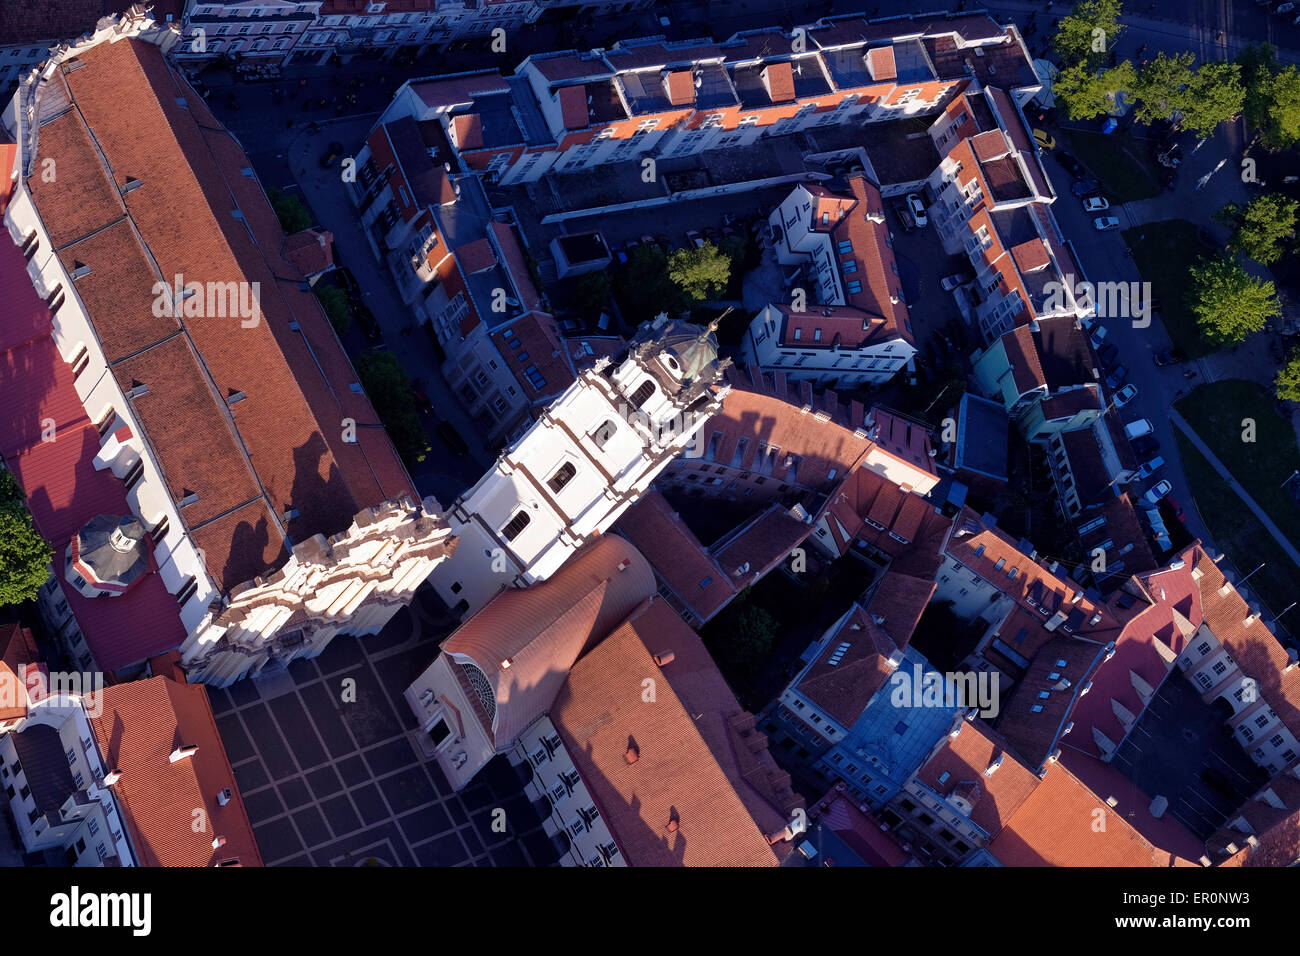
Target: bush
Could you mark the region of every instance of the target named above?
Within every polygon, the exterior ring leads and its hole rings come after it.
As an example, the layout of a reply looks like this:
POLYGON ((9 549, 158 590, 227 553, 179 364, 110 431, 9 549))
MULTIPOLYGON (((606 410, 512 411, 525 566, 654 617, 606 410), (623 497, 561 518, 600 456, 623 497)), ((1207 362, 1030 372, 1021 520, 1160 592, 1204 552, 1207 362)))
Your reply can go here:
POLYGON ((416 409, 409 376, 394 355, 385 351, 370 350, 357 358, 355 365, 365 391, 398 450, 409 461, 422 461, 431 448, 416 409))
POLYGON ((48 578, 52 552, 50 547, 35 530, 22 490, 11 474, 0 470, 0 605, 16 604, 35 599, 40 588, 48 578))
POLYGON ((286 194, 278 190, 272 190, 269 194, 269 199, 283 230, 288 234, 293 234, 308 228, 312 225, 312 218, 304 203, 297 196, 286 194))
POLYGON ((336 286, 316 286, 315 293, 331 324, 339 337, 345 336, 352 323, 351 311, 345 293, 336 286))

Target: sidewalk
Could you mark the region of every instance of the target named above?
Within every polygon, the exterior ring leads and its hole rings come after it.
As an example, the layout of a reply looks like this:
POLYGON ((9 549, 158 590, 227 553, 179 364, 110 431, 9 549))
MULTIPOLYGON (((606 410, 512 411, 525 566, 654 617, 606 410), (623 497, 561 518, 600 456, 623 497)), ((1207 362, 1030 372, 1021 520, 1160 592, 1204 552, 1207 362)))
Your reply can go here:
POLYGON ((1300 567, 1300 554, 1262 508, 1250 497, 1229 471, 1192 429, 1182 416, 1172 406, 1168 412, 1170 420, 1192 443, 1241 499, 1297 566, 1300 567))

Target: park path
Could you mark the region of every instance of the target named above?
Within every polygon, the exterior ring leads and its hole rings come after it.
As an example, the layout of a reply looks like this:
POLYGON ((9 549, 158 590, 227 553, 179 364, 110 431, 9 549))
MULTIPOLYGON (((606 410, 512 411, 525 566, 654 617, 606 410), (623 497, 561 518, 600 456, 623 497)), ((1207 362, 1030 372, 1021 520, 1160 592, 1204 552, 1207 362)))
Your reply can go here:
POLYGON ((1181 415, 1171 407, 1168 412, 1170 420, 1192 443, 1253 513, 1297 566, 1300 567, 1300 554, 1269 516, 1251 497, 1237 481, 1219 459, 1200 438, 1181 415))

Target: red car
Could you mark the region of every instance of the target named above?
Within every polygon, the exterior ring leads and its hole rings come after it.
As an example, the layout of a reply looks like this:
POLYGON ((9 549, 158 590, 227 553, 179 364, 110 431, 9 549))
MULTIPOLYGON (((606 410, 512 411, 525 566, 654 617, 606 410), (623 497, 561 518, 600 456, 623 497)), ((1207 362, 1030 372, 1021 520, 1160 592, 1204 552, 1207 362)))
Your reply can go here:
POLYGON ((1183 507, 1172 495, 1167 495, 1164 499, 1164 503, 1168 505, 1173 512, 1178 521, 1185 522, 1186 518, 1183 507))
POLYGON ((416 404, 420 411, 426 414, 430 414, 434 411, 431 401, 425 393, 417 387, 411 385, 411 391, 416 404))

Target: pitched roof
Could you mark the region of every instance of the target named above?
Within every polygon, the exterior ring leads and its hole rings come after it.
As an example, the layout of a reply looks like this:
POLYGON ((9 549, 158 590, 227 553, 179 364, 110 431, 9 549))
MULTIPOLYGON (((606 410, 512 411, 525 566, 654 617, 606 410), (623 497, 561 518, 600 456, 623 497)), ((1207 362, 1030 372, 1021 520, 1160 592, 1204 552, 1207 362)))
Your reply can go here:
MULTIPOLYGON (((80 261, 92 270, 76 286, 119 382, 146 384, 149 392, 132 400, 166 472, 170 491, 198 491, 200 510, 183 514, 189 527, 257 500, 269 536, 284 539, 274 515, 298 514, 280 522, 295 539, 342 530, 358 508, 413 489, 390 443, 347 443, 336 423, 348 417, 361 424, 379 424, 370 402, 349 389, 356 376, 314 297, 300 289, 299 272, 278 254, 285 239, 256 178, 241 175, 248 158, 156 46, 135 40, 101 44, 79 55, 80 68, 51 76, 76 106, 40 128, 39 156, 58 155, 61 167, 77 170, 71 190, 32 178, 26 185, 65 265, 80 261), (157 279, 169 283, 174 276, 257 289, 258 321, 229 314, 180 321, 164 314, 140 321, 156 311, 141 299, 157 279), (227 409, 227 396, 243 392, 238 408, 227 409), (195 448, 202 440, 204 467, 198 467, 195 448), (130 179, 140 184, 123 193, 130 179)), ((230 587, 251 567, 234 538, 204 547, 209 571, 221 586, 230 587)))
POLYGON ((674 679, 665 667, 665 680, 656 681, 654 704, 644 702, 644 681, 660 672, 651 655, 667 647, 674 648, 694 634, 661 600, 647 601, 624 623, 572 666, 548 714, 629 864, 640 866, 776 866, 778 857, 738 791, 737 783, 720 763, 682 694, 690 680, 674 679), (634 749, 638 758, 629 764, 626 753, 634 749))
POLYGON ((1164 850, 1158 849, 1129 824, 1122 814, 1115 812, 1059 762, 1049 764, 1041 782, 1021 804, 988 847, 990 853, 1006 866, 1102 867, 1165 867, 1187 862, 1164 850), (1096 822, 1104 819, 1104 828, 1096 822))
POLYGON ((308 228, 285 238, 280 254, 292 264, 304 277, 313 276, 328 269, 334 265, 333 247, 333 234, 327 230, 319 228, 308 228))
POLYGON ((958 718, 953 729, 957 733, 947 735, 936 750, 916 772, 915 778, 935 792, 948 796, 968 783, 975 783, 975 788, 965 787, 963 791, 971 807, 969 818, 993 839, 1040 784, 1039 778, 1010 751, 1005 740, 981 721, 958 718))
POLYGON ((616 535, 603 535, 579 551, 551 578, 526 588, 505 588, 444 641, 441 649, 459 662, 473 662, 488 680, 496 702, 491 732, 499 748, 508 745, 539 716, 546 712, 573 664, 587 647, 608 633, 657 590, 649 564, 627 540, 616 535))
POLYGON ((16 622, 8 625, 0 625, 0 723, 26 716, 28 700, 24 678, 24 671, 27 665, 36 663, 40 657, 30 630, 16 622))
POLYGON ((852 727, 877 691, 883 687, 897 666, 889 661, 901 649, 860 605, 855 604, 841 621, 839 627, 829 634, 820 653, 801 676, 796 685, 798 692, 843 726, 852 727))
POLYGON ((142 866, 210 866, 236 858, 241 866, 261 866, 262 861, 253 832, 203 686, 182 683, 165 676, 155 677, 107 687, 101 692, 102 712, 90 721, 106 766, 123 772, 112 788, 130 833, 131 843, 142 866), (169 758, 180 747, 198 747, 194 754, 173 761, 169 758), (207 826, 201 829, 193 825, 195 810, 203 810, 207 826), (223 807, 217 797, 228 787, 232 797, 223 807), (214 849, 214 839, 222 837, 226 843, 214 849))
POLYGON ((654 568, 656 572, 699 619, 707 621, 737 593, 736 585, 658 490, 652 488, 619 518, 615 529, 632 541, 654 568))

